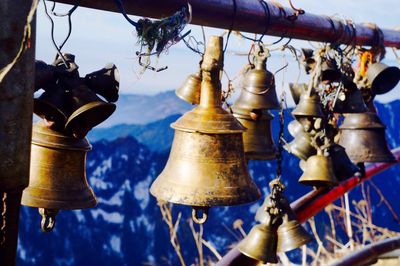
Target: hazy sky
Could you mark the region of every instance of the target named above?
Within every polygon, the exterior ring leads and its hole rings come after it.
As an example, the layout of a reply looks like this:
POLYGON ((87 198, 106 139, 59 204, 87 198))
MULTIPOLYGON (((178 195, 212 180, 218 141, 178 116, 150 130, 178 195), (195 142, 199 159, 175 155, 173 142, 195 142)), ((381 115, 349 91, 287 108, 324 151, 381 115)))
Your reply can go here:
MULTIPOLYGON (((172 46, 166 54, 162 54, 159 60, 153 59, 155 64, 160 67, 168 65, 168 69, 157 73, 147 70, 144 75, 138 76, 141 70, 134 53, 139 50, 134 29, 120 14, 89 9, 79 7, 72 16, 73 28, 72 35, 62 51, 75 54, 81 75, 102 68, 106 63, 111 62, 115 63, 119 69, 121 78, 121 93, 150 94, 173 89, 180 85, 187 76, 197 70, 199 56, 191 51, 182 43, 172 46)), ((309 0, 295 0, 294 5, 301 8, 310 13, 329 15, 336 15, 340 17, 352 19, 357 23, 372 22, 383 28, 394 28, 400 25, 400 9, 398 0, 327 0, 323 1, 309 0)), ((37 19, 37 50, 36 57, 49 63, 54 59, 55 50, 51 43, 50 34, 50 24, 44 12, 43 3, 39 4, 37 19)), ((284 87, 287 91, 287 84, 297 80, 298 68, 296 63, 291 56, 287 54, 289 65, 285 73, 281 72, 276 76, 278 94, 284 87)), ((232 79, 247 62, 246 56, 236 56, 229 53, 225 57, 225 70, 232 79)), ((250 43, 232 35, 229 45, 228 51, 243 52, 248 50, 250 43)), ((59 44, 67 33, 67 23, 66 18, 55 18, 55 25, 56 39, 59 44)), ((281 51, 276 51, 269 60, 268 67, 273 73, 285 63, 281 51)), ((399 86, 391 92, 378 98, 378 100, 387 101, 400 97, 400 88, 399 86)), ((202 40, 200 26, 189 26, 196 39, 202 40)), ((224 31, 220 29, 206 28, 206 36, 214 34, 219 35, 224 31)), ((387 63, 396 64, 392 51, 388 48, 387 63)), ((298 48, 309 46, 309 42, 297 41, 291 43, 298 48)), ((60 12, 68 10, 71 6, 57 4, 56 10, 60 12)), ((264 40, 265 44, 278 38, 267 36, 264 40)), ((302 73, 299 81, 307 81, 307 76, 302 73)), ((287 7, 287 1, 280 0, 280 3, 287 7)), ((132 17, 135 21, 138 17, 132 17)))

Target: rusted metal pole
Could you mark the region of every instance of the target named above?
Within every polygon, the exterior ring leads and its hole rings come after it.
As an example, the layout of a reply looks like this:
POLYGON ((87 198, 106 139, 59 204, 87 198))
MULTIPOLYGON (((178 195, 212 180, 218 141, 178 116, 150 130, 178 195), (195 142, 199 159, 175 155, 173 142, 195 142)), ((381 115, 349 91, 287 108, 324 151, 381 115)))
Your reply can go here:
MULTIPOLYGON (((291 8, 280 7, 277 3, 267 2, 269 8, 265 9, 259 0, 150 0, 121 0, 128 14, 156 18, 160 18, 169 16, 189 2, 192 7, 192 24, 235 30, 252 33, 265 34, 277 36, 291 37, 295 39, 308 40, 322 42, 332 42, 348 44, 353 43, 368 46, 377 44, 379 39, 377 30, 370 26, 361 24, 357 24, 355 33, 349 24, 327 16, 315 15, 307 12, 299 16, 297 20, 293 21, 288 20, 286 16, 294 14, 291 8)), ((113 0, 80 0, 80 6, 102 10, 115 12, 119 11, 113 0)), ((386 29, 382 29, 385 46, 400 48, 400 31, 386 29)), ((75 4, 77 0, 56 0, 56 2, 71 4, 75 4)))
POLYGON ((0 84, 0 188, 0 223, 1 227, 0 236, 0 264, 6 266, 15 265, 18 234, 18 227, 19 213, 22 190, 28 185, 29 177, 30 151, 32 120, 33 92, 34 84, 34 50, 35 22, 31 22, 30 31, 31 39, 25 34, 28 15, 32 9, 32 1, 22 0, 1 0, 0 5, 0 75, 6 73, 0 84), (18 54, 21 54, 9 72, 3 69, 15 60, 18 54), (26 45, 31 46, 26 50, 19 50, 26 45), (26 44, 21 46, 21 42, 26 44))
POLYGON ((400 248, 400 236, 397 236, 379 241, 366 246, 361 249, 339 259, 339 261, 333 263, 328 266, 344 266, 349 265, 356 266, 369 265, 375 263, 379 256, 389 252, 400 248))
MULTIPOLYGON (((366 173, 365 177, 361 179, 358 177, 353 177, 343 182, 338 186, 331 189, 321 189, 312 191, 297 200, 290 205, 296 214, 298 220, 302 223, 316 214, 344 194, 366 180, 387 169, 396 164, 397 163, 378 163, 376 164, 371 164, 366 167, 366 173)), ((236 248, 232 248, 215 266, 256 266, 259 262, 247 257, 241 253, 236 248)), ((400 161, 400 147, 393 150, 392 151, 398 161, 400 161)), ((349 266, 353 264, 345 264, 349 266)))

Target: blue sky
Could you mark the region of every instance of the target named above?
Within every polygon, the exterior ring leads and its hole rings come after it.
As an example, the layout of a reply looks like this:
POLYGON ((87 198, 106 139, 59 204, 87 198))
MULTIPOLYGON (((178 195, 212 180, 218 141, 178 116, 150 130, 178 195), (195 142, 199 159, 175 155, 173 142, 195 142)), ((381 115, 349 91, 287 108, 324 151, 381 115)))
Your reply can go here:
MULTIPOLYGON (((167 53, 162 55, 158 60, 154 59, 154 63, 160 67, 168 64, 168 69, 157 73, 147 70, 143 75, 139 75, 141 69, 134 54, 140 48, 137 44, 134 29, 120 14, 89 9, 79 7, 72 16, 73 28, 72 35, 62 51, 75 54, 82 75, 101 68, 108 62, 114 62, 120 70, 121 84, 120 88, 122 93, 147 94, 152 94, 167 90, 174 89, 182 83, 186 76, 196 71, 198 65, 199 57, 188 49, 181 43, 171 47, 167 53)), ((301 8, 310 13, 328 15, 337 15, 344 18, 353 19, 356 23, 373 22, 383 28, 394 28, 400 25, 400 11, 398 0, 328 0, 322 1, 305 0, 301 1, 294 1, 294 5, 301 8)), ((44 12, 43 3, 39 4, 37 19, 37 38, 36 57, 49 63, 54 59, 55 50, 51 43, 50 34, 50 24, 44 12)), ((281 51, 276 51, 269 60, 268 67, 272 72, 278 69, 284 64, 284 60, 288 60, 289 66, 286 70, 279 73, 276 78, 278 93, 283 89, 287 90, 287 84, 297 80, 298 74, 298 66, 289 53, 284 59, 281 51)), ((248 59, 244 56, 238 56, 228 53, 225 57, 225 70, 232 79, 246 63, 248 59)), ((248 50, 250 43, 233 35, 229 43, 228 52, 243 53, 248 50)), ((61 42, 67 32, 66 18, 55 18, 56 41, 61 42)), ((378 97, 378 100, 385 102, 400 98, 400 87, 398 87, 385 95, 378 97)), ((200 27, 196 26, 189 26, 194 36, 198 39, 202 39, 200 27)), ((219 29, 206 28, 206 35, 221 35, 224 31, 219 29)), ((386 63, 396 64, 392 50, 388 49, 386 63)), ((298 48, 311 46, 308 42, 300 41, 292 41, 292 44, 298 48)), ((68 5, 57 4, 56 10, 62 12, 70 9, 68 5)), ((267 43, 277 39, 268 36, 263 40, 267 43)), ((301 72, 300 81, 307 81, 307 76, 301 72)), ((239 88, 241 82, 235 82, 236 87, 239 88)), ((286 6, 288 1, 279 1, 286 6)))

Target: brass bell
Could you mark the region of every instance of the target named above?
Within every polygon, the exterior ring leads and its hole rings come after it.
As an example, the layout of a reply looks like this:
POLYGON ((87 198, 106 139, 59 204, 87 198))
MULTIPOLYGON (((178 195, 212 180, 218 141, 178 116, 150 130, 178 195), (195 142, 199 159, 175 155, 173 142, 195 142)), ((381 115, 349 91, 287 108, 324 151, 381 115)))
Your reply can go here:
POLYGON ((251 160, 270 160, 275 158, 277 150, 272 137, 271 123, 273 118, 272 114, 266 110, 265 111, 259 110, 255 110, 249 111, 243 110, 236 108, 232 108, 233 114, 236 118, 247 130, 243 134, 244 150, 246 159, 251 160))
POLYGON ((200 223, 205 222, 206 216, 200 219, 196 214, 197 210, 206 209, 213 206, 222 206, 242 204, 257 200, 260 196, 260 192, 248 173, 244 153, 242 133, 246 130, 234 116, 222 108, 220 74, 223 64, 222 37, 212 36, 207 46, 202 65, 202 79, 200 104, 191 111, 185 114, 171 125, 175 130, 174 138, 167 164, 164 169, 151 186, 150 193, 160 200, 196 207, 191 218, 200 223))
POLYGON ((97 202, 95 196, 86 179, 85 164, 87 151, 92 148, 86 139, 77 139, 46 127, 42 121, 33 126, 31 153, 31 161, 29 186, 23 191, 22 200, 22 204, 28 206, 38 208, 42 208, 41 213, 44 217, 42 228, 45 232, 51 230, 55 222, 54 218, 58 210, 65 210, 89 208, 96 206, 97 202))
POLYGON ((356 88, 356 89, 352 90, 345 94, 345 99, 342 101, 338 98, 333 109, 334 112, 339 113, 359 113, 366 112, 368 111, 368 107, 366 105, 364 101, 360 90, 356 88))
POLYGON ((181 86, 177 88, 175 92, 178 97, 187 102, 193 104, 198 104, 200 103, 201 83, 202 80, 201 75, 201 71, 200 69, 197 73, 189 75, 182 85, 181 86))
POLYGON ((296 107, 292 112, 292 116, 293 114, 296 118, 299 117, 324 117, 324 114, 322 110, 319 96, 315 94, 310 95, 307 93, 303 93, 300 98, 299 103, 296 107))
POLYGON ((114 112, 116 108, 115 104, 106 102, 101 99, 91 90, 87 86, 82 83, 78 86, 70 90, 70 97, 68 97, 69 114, 68 119, 65 125, 66 132, 70 132, 77 138, 82 138, 86 136, 87 132, 97 125, 101 123, 105 120, 114 112))
POLYGON ((295 137, 299 134, 304 132, 304 130, 302 124, 297 120, 292 120, 287 126, 289 134, 293 137, 295 137))
POLYGON ((294 140, 289 143, 284 144, 285 151, 286 150, 290 153, 303 160, 307 160, 310 156, 315 155, 317 152, 315 148, 311 145, 311 138, 308 134, 304 132, 300 132, 295 136, 294 140))
POLYGON ((289 83, 289 88, 293 99, 295 104, 297 105, 299 102, 301 95, 307 91, 307 84, 303 83, 289 83))
POLYGON ((321 67, 321 81, 325 81, 330 82, 339 80, 341 77, 341 73, 337 66, 336 61, 332 60, 333 59, 329 59, 324 61, 323 60, 321 67))
POLYGON ((314 51, 311 49, 303 48, 301 49, 302 53, 302 57, 301 60, 305 68, 306 74, 310 74, 313 69, 315 68, 316 62, 313 55, 314 51))
POLYGON ((301 225, 297 220, 291 217, 293 215, 290 213, 286 213, 283 217, 283 221, 281 225, 279 225, 277 232, 278 239, 277 246, 277 252, 286 252, 300 247, 308 243, 313 240, 313 239, 305 229, 301 225))
POLYGON ((323 155, 321 151, 318 151, 317 155, 313 155, 307 159, 304 174, 300 177, 299 182, 304 185, 319 187, 326 187, 337 186, 338 182, 334 172, 333 165, 331 158, 323 155))
POLYGON ((333 144, 328 149, 329 156, 331 157, 333 165, 333 167, 335 175, 339 181, 342 181, 347 179, 355 175, 355 174, 360 172, 360 168, 353 163, 352 163, 345 150, 346 149, 337 144, 333 144))
POLYGON ((40 60, 35 60, 35 91, 40 90, 38 89, 43 89, 45 90, 48 84, 54 84, 56 83, 55 70, 55 66, 49 65, 46 63, 40 60))
POLYGON ((240 109, 250 110, 255 109, 279 109, 280 107, 276 92, 274 75, 266 69, 266 65, 267 55, 263 53, 256 55, 255 68, 249 71, 245 76, 244 81, 244 85, 238 98, 234 104, 233 107, 240 109))
POLYGON ((374 63, 369 66, 366 74, 367 78, 372 90, 373 94, 384 94, 388 92, 394 88, 398 83, 400 79, 400 68, 393 66, 388 66, 382 63, 374 63))
POLYGON ((107 101, 112 102, 116 102, 120 96, 118 95, 119 89, 119 73, 117 67, 113 63, 109 63, 103 68, 99 70, 86 75, 84 81, 87 87, 88 87, 96 93, 104 97, 107 101))
POLYGON ((238 250, 243 254, 249 257, 264 263, 278 263, 277 252, 277 241, 278 243, 277 234, 277 229, 270 225, 266 224, 256 224, 251 230, 247 236, 238 244, 238 250))
POLYGON ((40 117, 47 121, 52 123, 52 128, 57 130, 58 129, 63 129, 67 120, 65 112, 66 108, 66 92, 54 84, 51 89, 44 91, 39 97, 34 99, 33 112, 40 117))
POLYGON ((367 162, 395 162, 396 160, 388 147, 385 135, 385 127, 380 120, 376 113, 368 112, 363 113, 346 114, 343 124, 339 127, 340 135, 339 145, 344 147, 348 156, 354 163, 367 162))

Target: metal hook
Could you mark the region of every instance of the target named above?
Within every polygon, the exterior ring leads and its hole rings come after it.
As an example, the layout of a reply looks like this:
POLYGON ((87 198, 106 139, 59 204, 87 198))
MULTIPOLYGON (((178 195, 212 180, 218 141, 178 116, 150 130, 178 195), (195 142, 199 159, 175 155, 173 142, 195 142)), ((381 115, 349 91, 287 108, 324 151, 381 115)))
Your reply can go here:
POLYGON ((202 224, 205 223, 208 217, 208 212, 209 208, 207 207, 193 207, 192 210, 192 218, 194 222, 198 224, 202 224), (199 218, 200 214, 202 215, 201 218, 199 218))
POLYGON ((39 212, 42 217, 41 222, 41 230, 44 232, 49 232, 53 230, 56 222, 56 220, 55 218, 58 212, 58 210, 48 209, 43 208, 39 208, 39 212))

